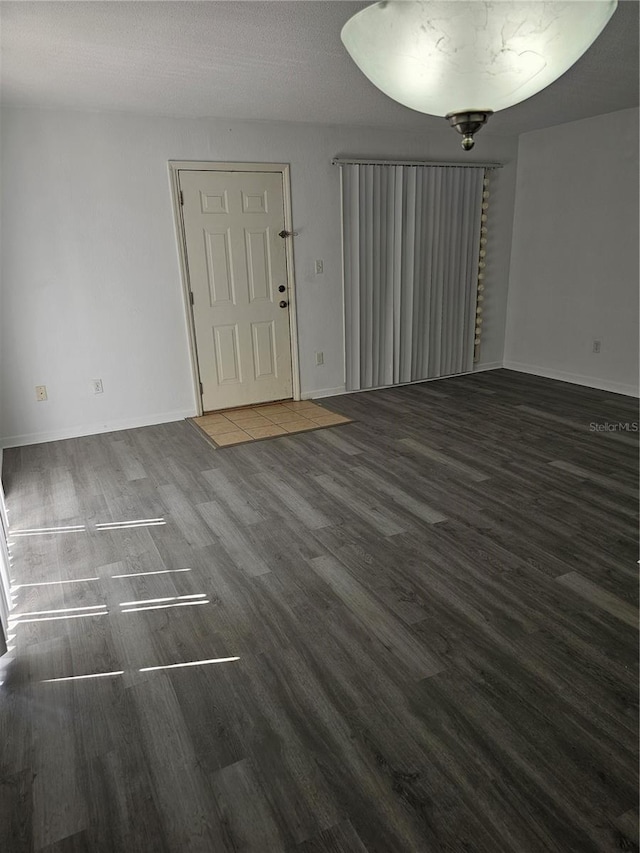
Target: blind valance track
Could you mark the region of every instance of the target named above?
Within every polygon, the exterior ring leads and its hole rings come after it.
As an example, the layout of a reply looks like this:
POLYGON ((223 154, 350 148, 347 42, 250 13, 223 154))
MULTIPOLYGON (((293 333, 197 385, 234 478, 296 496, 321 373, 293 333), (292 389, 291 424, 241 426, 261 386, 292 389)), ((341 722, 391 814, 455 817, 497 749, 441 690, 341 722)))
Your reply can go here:
POLYGON ((401 166, 408 167, 456 168, 463 168, 491 170, 504 168, 502 163, 482 163, 467 161, 453 161, 449 162, 433 161, 410 161, 343 158, 336 157, 331 160, 332 165, 342 166, 349 165, 401 166))

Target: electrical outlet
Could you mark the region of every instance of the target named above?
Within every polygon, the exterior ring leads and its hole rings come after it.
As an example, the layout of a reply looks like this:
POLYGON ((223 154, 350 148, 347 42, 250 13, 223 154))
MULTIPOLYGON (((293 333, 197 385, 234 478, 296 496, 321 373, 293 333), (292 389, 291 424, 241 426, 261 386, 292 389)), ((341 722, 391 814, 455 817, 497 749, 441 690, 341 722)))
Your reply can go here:
POLYGON ((36 396, 36 401, 45 401, 48 399, 46 385, 38 385, 40 386, 35 386, 36 396))
POLYGON ((315 352, 316 366, 320 366, 324 364, 324 356, 323 352, 315 352))
POLYGON ((96 379, 91 381, 91 389, 94 394, 99 394, 103 393, 103 385, 101 379, 96 379))
POLYGON ((323 260, 319 259, 315 261, 315 274, 318 275, 323 274, 323 260))
POLYGON ((601 341, 597 339, 593 339, 592 352, 598 355, 601 351, 601 341))

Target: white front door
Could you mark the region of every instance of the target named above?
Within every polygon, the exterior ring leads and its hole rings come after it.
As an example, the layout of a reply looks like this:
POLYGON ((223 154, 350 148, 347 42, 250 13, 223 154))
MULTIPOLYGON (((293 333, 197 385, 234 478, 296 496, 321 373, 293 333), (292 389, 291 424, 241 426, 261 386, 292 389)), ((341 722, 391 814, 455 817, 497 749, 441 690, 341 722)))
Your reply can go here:
POLYGON ((189 279, 192 295, 195 336, 204 411, 292 398, 292 369, 285 243, 279 232, 284 230, 283 175, 279 172, 179 171, 189 279))

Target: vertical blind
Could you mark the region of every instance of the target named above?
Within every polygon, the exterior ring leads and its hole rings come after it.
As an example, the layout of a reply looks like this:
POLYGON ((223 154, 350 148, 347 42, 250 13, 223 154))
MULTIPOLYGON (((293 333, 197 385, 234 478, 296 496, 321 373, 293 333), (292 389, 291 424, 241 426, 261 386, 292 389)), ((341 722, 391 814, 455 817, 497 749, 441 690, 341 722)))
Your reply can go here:
POLYGON ((484 172, 482 168, 361 164, 341 164, 345 316, 346 390, 372 388, 465 372, 472 369, 481 209, 484 172))

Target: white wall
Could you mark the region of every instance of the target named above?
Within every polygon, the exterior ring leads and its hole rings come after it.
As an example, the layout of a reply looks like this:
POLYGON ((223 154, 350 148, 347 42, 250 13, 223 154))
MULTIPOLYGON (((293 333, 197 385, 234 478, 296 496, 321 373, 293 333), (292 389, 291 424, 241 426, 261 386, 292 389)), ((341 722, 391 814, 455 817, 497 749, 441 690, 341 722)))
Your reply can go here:
POLYGON ((344 386, 339 170, 329 162, 336 155, 449 160, 456 159, 499 160, 509 165, 493 175, 490 248, 482 362, 501 363, 503 351, 517 140, 481 132, 472 156, 462 153, 457 136, 445 124, 438 133, 412 134, 368 128, 213 120, 190 120, 54 110, 4 109, 2 121, 2 279, 0 435, 7 446, 180 418, 195 413, 167 167, 168 160, 287 162, 291 164, 295 254, 302 393, 306 396, 334 392, 344 386), (94 397, 88 388, 91 378, 102 378, 105 392, 94 397), (34 385, 47 384, 49 401, 36 403, 34 385), (313 261, 324 259, 324 276, 314 276, 313 261), (315 367, 313 352, 324 351, 324 366, 315 367))
POLYGON ((509 290, 505 366, 630 395, 638 391, 638 109, 631 109, 526 134, 519 138, 516 199, 509 290), (601 354, 592 353, 594 339, 601 340, 601 354))

